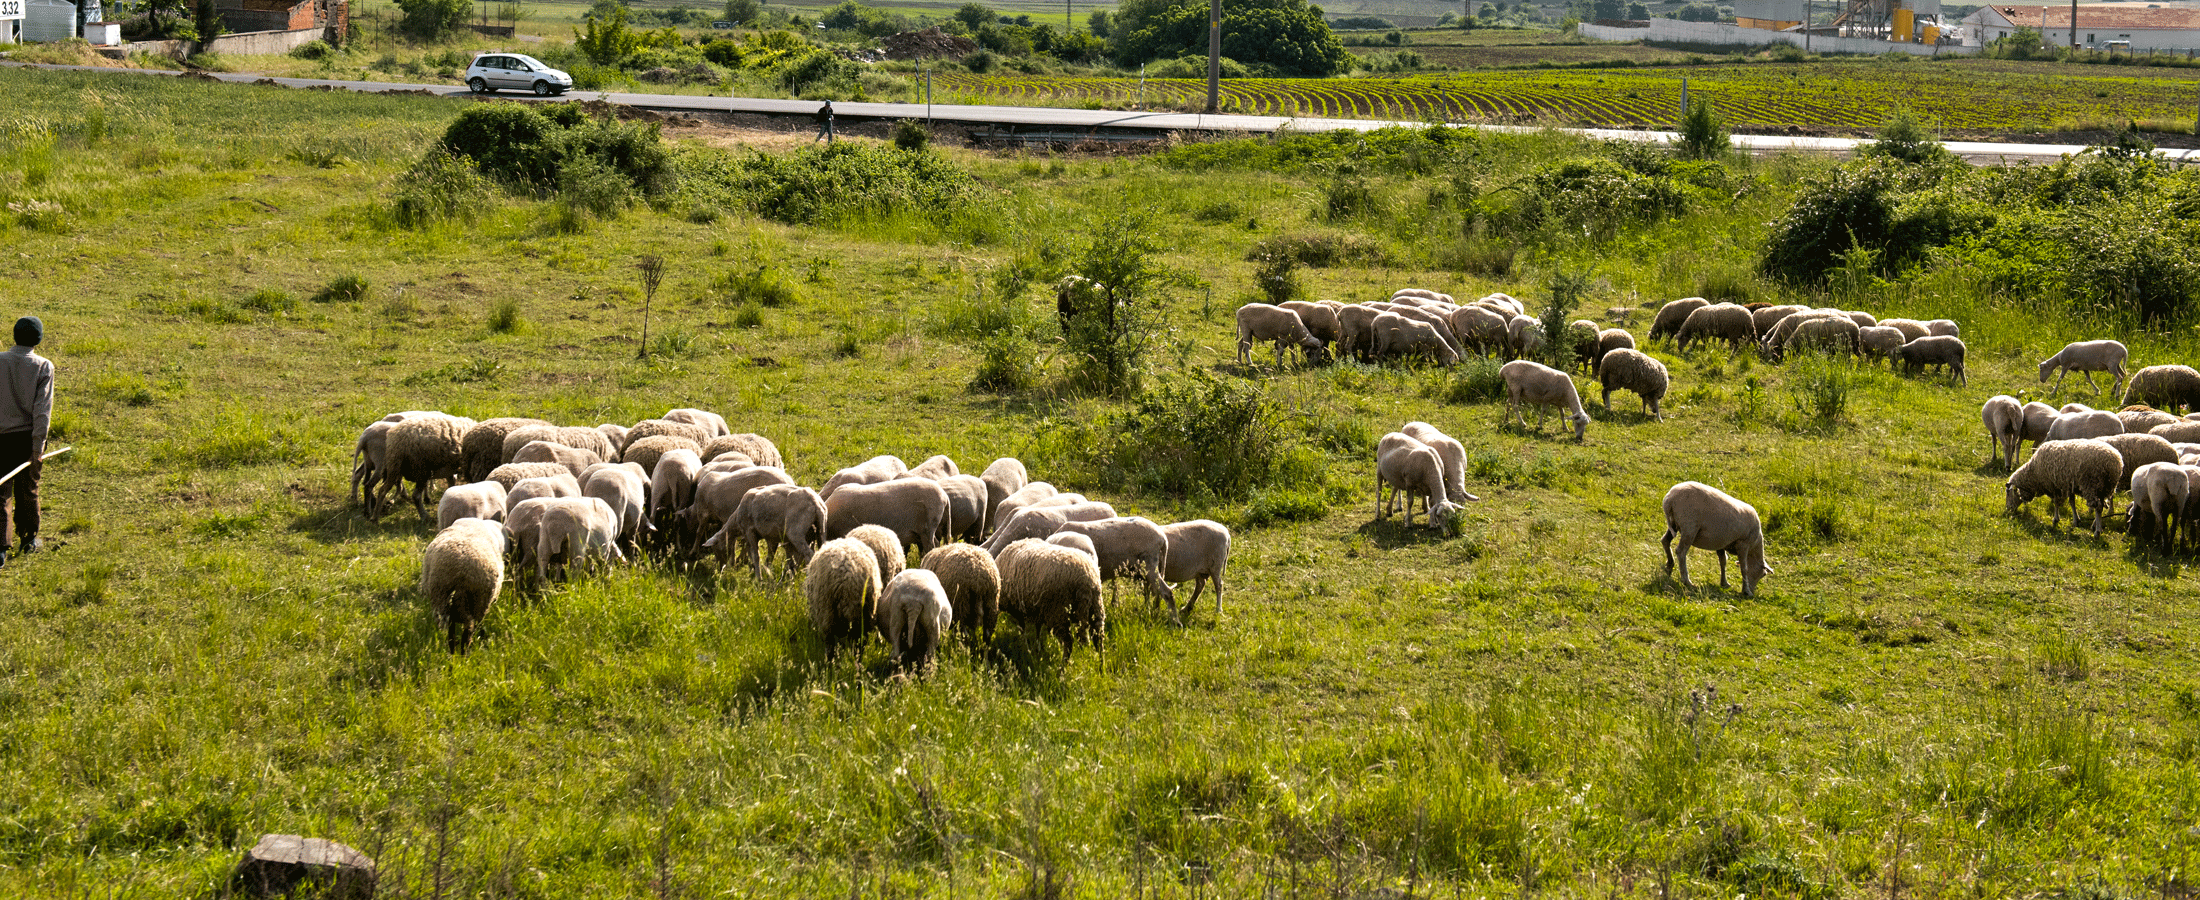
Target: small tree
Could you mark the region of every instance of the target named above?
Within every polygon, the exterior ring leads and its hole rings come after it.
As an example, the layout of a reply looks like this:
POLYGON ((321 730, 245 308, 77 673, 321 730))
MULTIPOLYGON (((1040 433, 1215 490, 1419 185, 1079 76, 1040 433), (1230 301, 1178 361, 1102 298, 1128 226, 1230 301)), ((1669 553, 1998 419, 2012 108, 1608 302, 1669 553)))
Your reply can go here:
POLYGON ((994 23, 997 17, 992 10, 975 2, 963 4, 953 15, 954 20, 961 23, 970 31, 974 33, 985 26, 994 23))
POLYGON ((1884 158, 1911 164, 1922 164, 1953 161, 1955 156, 1939 143, 1931 131, 1906 108, 1899 108, 1877 133, 1875 141, 1864 146, 1859 152, 1861 156, 1884 158))
POLYGON ((472 0, 394 0, 402 14, 399 25, 400 30, 411 36, 424 41, 440 40, 465 24, 473 9, 472 0))
POLYGON ((1730 149, 1729 134, 1723 123, 1711 110, 1707 101, 1697 100, 1691 102, 1681 122, 1680 137, 1675 149, 1685 157, 1695 159, 1715 159, 1725 155, 1730 149))
POLYGON ((1567 332, 1568 316, 1589 291, 1592 269, 1577 272, 1557 271, 1552 274, 1546 285, 1550 298, 1538 315, 1538 324, 1544 334, 1542 351, 1547 364, 1561 371, 1570 371, 1574 361, 1574 348, 1567 332))
POLYGON ((641 338, 641 346, 637 357, 644 358, 648 356, 650 347, 648 335, 650 317, 654 297, 662 283, 666 267, 664 257, 652 254, 640 257, 637 266, 642 278, 644 290, 644 315, 641 338))
POLYGON ((759 0, 726 0, 723 13, 726 21, 736 26, 745 25, 755 20, 760 13, 761 5, 759 0))
POLYGON ((616 7, 606 15, 592 15, 587 18, 586 31, 574 29, 574 47, 598 65, 611 66, 640 49, 641 37, 627 27, 628 13, 624 7, 616 7))
POLYGON ((212 0, 198 0, 194 10, 194 28, 199 42, 203 45, 221 36, 224 32, 224 26, 212 0))
POLYGON ((1159 330, 1160 290, 1168 273, 1153 259, 1159 250, 1142 217, 1132 214, 1120 214, 1104 219, 1078 256, 1074 270, 1088 279, 1089 287, 1066 301, 1062 325, 1065 348, 1076 357, 1086 383, 1111 396, 1129 396, 1139 392, 1144 359, 1159 330))

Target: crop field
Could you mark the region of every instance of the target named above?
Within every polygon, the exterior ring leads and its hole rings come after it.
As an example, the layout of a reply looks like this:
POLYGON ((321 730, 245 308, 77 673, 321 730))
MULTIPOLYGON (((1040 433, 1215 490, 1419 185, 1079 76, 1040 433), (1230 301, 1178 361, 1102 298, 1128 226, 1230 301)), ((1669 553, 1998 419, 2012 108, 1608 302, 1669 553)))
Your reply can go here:
MULTIPOLYGON (((1795 65, 1722 65, 1650 70, 1614 69, 1500 72, 1396 78, 1336 79, 1238 79, 1223 82, 1220 91, 1227 111, 1262 115, 1462 121, 1530 122, 1590 126, 1671 126, 1676 120, 1684 76, 1693 97, 1705 100, 1732 126, 1758 128, 1792 125, 1873 129, 1902 108, 1944 128, 1989 129, 2033 127, 2071 119, 2163 119, 2189 115, 2199 78, 2152 75, 2101 75, 1976 69, 1965 63, 1873 61, 1795 65)), ((1189 80, 1043 77, 943 73, 935 78, 941 89, 970 102, 1122 108, 1141 99, 1146 108, 1187 109, 1204 105, 1204 81, 1189 80)))
MULTIPOLYGON (((934 172, 968 175, 968 207, 793 219, 682 183, 677 193, 591 218, 570 197, 500 192, 406 228, 395 200, 421 189, 409 172, 468 103, 0 68, 0 242, 11 255, 0 315, 40 314, 59 379, 53 441, 76 448, 44 473, 47 550, 0 567, 0 897, 223 897, 240 854, 265 832, 335 838, 377 859, 381 898, 828 897, 2191 897, 2200 856, 2200 616, 2192 558, 2050 524, 2044 500, 2010 516, 1977 412, 1989 394, 2115 406, 2076 378, 2050 394, 2034 364, 2070 339, 2118 337, 2139 365, 2200 360, 2191 329, 2121 329, 2027 295, 1926 278, 1804 292, 1753 274, 1767 226, 1828 161, 1777 157, 1696 165, 1729 180, 1666 219, 1595 240, 1565 233, 1463 263, 1459 191, 1490 197, 1549 161, 1608 151, 1556 133, 1476 137, 1474 168, 1369 170, 1357 218, 1334 217, 1340 183, 1306 169, 1176 167, 1168 157, 1004 155, 937 147, 934 172), (545 586, 507 586, 468 653, 452 654, 417 585, 432 526, 407 508, 370 522, 346 495, 355 439, 367 424, 400 409, 628 424, 690 405, 774 439, 805 486, 878 454, 951 456, 968 472, 1014 455, 1037 477, 1161 522, 1212 517, 1235 532, 1225 592, 1177 626, 1126 583, 1108 611, 1105 648, 1040 652, 1012 617, 992 645, 951 642, 930 675, 889 678, 878 641, 829 661, 807 619, 800 579, 657 551, 545 586), (1565 314, 1644 332, 1650 309, 1698 293, 1959 320, 1970 348, 1968 384, 1868 364, 1645 345, 1674 375, 1661 421, 1577 375, 1592 423, 1586 439, 1504 420, 1489 360, 1445 368, 1238 362, 1231 310, 1261 295, 1253 245, 1284 238, 1352 251, 1296 271, 1309 297, 1372 301, 1408 285, 1543 304, 1568 280, 1583 293, 1565 314), (1141 394, 1098 397, 1059 338, 1050 281, 1115 246, 1156 265, 1141 394), (1665 574, 1660 497, 1691 478, 1731 491, 1763 513, 1773 573, 1747 598, 1698 550, 1691 590, 1665 574), (1379 436, 1419 419, 1464 441, 1474 502, 1452 530, 1376 518, 1371 457, 1379 436), (1275 469, 1248 490, 1155 481, 1156 471, 1241 471, 1260 459, 1275 469), (653 294, 635 266, 652 254, 667 264, 653 294), (977 386, 992 366, 1028 377, 977 386)), ((819 159, 802 134, 723 131, 727 167, 819 159)), ((1258 159, 1265 143, 1214 145, 1213 159, 1258 159)), ((876 166, 903 151, 844 138, 876 166)))
MULTIPOLYGON (((1403 49, 1420 54, 1429 64, 1464 69, 1569 66, 1604 62, 1623 62, 1636 64, 1671 63, 1704 59, 1701 54, 1631 43, 1627 44, 1585 40, 1556 30, 1479 29, 1470 31, 1445 28, 1406 31, 1407 42, 1400 46, 1347 46, 1348 51, 1361 54, 1403 49)), ((1386 31, 1352 31, 1339 34, 1381 38, 1386 31)))

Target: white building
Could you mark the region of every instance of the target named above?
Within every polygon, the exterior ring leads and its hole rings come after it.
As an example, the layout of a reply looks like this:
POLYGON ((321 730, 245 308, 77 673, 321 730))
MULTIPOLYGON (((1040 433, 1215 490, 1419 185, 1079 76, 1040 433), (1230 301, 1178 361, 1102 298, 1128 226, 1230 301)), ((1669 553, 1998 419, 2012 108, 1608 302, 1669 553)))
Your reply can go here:
MULTIPOLYGON (((2077 44, 2086 49, 2146 50, 2183 50, 2200 48, 2200 9, 2185 7, 2174 8, 2143 3, 2102 3, 2077 5, 2077 44)), ((2071 6, 1993 6, 1983 6, 1961 21, 1963 43, 1974 46, 1990 43, 2025 27, 2040 31, 2044 44, 2066 48, 2071 43, 2072 15, 2071 6)))
POLYGON ((20 43, 22 39, 20 34, 25 13, 25 0, 0 0, 0 44, 20 43))

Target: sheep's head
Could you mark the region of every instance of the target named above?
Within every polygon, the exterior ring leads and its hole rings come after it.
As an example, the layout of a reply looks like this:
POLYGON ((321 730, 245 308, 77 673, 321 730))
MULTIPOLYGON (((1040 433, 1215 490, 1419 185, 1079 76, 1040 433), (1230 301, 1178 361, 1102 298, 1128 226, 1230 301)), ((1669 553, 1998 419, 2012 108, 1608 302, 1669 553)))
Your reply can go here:
POLYGON ((1326 364, 1329 360, 1329 355, 1326 349, 1326 345, 1318 338, 1308 336, 1298 342, 1312 364, 1326 364))
POLYGON ((2005 514, 2014 515, 2019 507, 2031 498, 2028 491, 2018 485, 2013 474, 2011 478, 2005 485, 2005 514))
POLYGON ((1432 501, 1429 508, 1430 519, 1444 534, 1457 534, 1458 517, 1464 511, 1462 506, 1440 499, 1432 501))
POLYGON ((1591 423, 1591 418, 1584 412, 1569 413, 1568 420, 1575 430, 1577 441, 1585 443, 1585 434, 1587 426, 1591 423))
POLYGON ((2039 364, 2039 382, 2044 383, 2048 380, 2049 376, 2056 367, 2055 363, 2060 354, 2055 358, 2051 358, 2039 364))
POLYGON ((1742 596, 1747 597, 1754 597, 1757 583, 1764 577, 1774 573, 1765 555, 1761 538, 1747 543, 1739 549, 1739 566, 1743 582, 1742 596))

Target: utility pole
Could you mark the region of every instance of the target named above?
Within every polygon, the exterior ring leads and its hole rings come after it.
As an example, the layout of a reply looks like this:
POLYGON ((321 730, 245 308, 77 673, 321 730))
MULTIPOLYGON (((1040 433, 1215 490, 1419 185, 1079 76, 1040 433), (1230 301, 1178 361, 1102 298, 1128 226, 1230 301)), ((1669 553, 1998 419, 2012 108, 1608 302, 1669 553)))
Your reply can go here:
POLYGON ((2074 54, 2078 47, 2078 25, 2077 16, 2078 6, 2076 0, 2072 0, 2071 9, 2070 47, 2074 54))
POLYGON ((1221 0, 1210 0, 1210 24, 1208 66, 1207 71, 1208 89, 1205 111, 1209 113, 1218 112, 1221 0))

